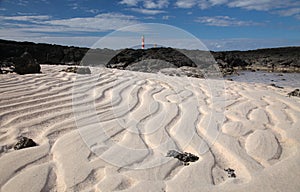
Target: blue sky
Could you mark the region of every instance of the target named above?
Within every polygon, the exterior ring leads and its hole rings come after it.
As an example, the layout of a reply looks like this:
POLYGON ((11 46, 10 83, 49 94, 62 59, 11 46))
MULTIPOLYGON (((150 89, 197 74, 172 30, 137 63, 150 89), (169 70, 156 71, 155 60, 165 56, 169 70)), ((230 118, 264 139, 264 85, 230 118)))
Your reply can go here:
MULTIPOLYGON (((153 25, 151 30, 143 23, 156 23, 174 26, 173 30, 181 29, 202 41, 209 50, 244 50, 268 47, 291 46, 300 46, 300 0, 294 0, 65 0, 0 0, 0 38, 21 41, 28 41, 90 47, 103 37, 112 37, 111 33, 115 31, 123 31, 123 33, 116 33, 135 45, 140 41, 140 34, 149 34, 156 30, 162 32, 161 25, 153 25)), ((167 40, 172 43, 181 37, 181 33, 175 33, 170 26, 168 31, 164 31, 163 39, 155 39, 158 43, 163 42, 168 45, 167 40)), ((115 39, 110 41, 113 46, 105 45, 109 48, 123 48, 124 44, 123 39, 115 39)), ((189 40, 182 40, 181 44, 183 48, 189 48, 196 49, 198 45, 192 46, 189 40)))

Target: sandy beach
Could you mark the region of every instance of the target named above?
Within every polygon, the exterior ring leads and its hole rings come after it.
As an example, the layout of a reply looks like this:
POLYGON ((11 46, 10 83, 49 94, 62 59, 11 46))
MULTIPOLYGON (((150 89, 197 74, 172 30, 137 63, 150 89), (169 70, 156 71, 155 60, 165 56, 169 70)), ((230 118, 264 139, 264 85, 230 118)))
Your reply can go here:
POLYGON ((0 75, 0 184, 2 192, 75 191, 97 192, 114 191, 147 191, 154 192, 193 191, 197 192, 228 191, 300 191, 300 97, 287 97, 289 92, 294 90, 300 79, 298 74, 268 74, 266 79, 259 82, 242 81, 240 76, 232 80, 209 80, 193 78, 175 77, 127 71, 97 68, 91 68, 92 75, 77 75, 73 73, 59 72, 67 66, 42 65, 42 73, 25 75, 9 74, 0 75), (169 150, 192 153, 200 159, 185 166, 178 159, 166 156, 169 150), (34 140, 39 146, 14 151, 13 147, 19 136, 25 136, 34 140), (234 171, 235 176, 228 174, 228 167, 234 171), (271 82, 284 88, 270 86, 271 82))

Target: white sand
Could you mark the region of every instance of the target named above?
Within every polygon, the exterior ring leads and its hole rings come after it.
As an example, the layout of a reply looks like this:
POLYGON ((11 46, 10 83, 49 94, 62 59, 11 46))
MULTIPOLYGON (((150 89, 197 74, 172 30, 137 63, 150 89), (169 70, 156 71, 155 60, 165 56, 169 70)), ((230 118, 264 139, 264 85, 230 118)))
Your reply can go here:
POLYGON ((2 192, 36 191, 166 191, 300 191, 300 99, 286 96, 293 88, 293 82, 300 82, 300 79, 284 74, 284 89, 275 88, 265 83, 253 83, 230 81, 177 78, 142 73, 92 68, 93 75, 77 75, 58 71, 67 67, 42 65, 42 74, 22 75, 10 74, 0 75, 0 184, 2 192), (187 166, 182 165, 177 159, 166 157, 167 152, 172 149, 189 152, 199 156, 199 160, 187 166), (20 135, 32 138, 39 146, 16 151, 11 149, 20 135), (224 169, 235 169, 236 178, 229 178, 224 169), (218 89, 225 85, 223 92, 218 89))

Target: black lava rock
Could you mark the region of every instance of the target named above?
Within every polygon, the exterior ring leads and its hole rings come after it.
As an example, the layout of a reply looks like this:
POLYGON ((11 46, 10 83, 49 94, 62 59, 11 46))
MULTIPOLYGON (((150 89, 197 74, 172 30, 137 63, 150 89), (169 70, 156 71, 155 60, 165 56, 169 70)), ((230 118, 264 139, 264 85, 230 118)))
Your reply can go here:
POLYGON ((269 85, 277 88, 283 89, 284 88, 273 83, 269 85))
POLYGON ((177 50, 173 48, 167 47, 169 48, 153 48, 144 50, 142 49, 125 49, 113 57, 105 66, 109 68, 126 69, 126 67, 135 63, 145 60, 161 60, 172 64, 177 67, 187 66, 192 67, 196 67, 196 64, 189 58, 184 54, 177 50))
POLYGON ((236 174, 233 172, 236 170, 229 168, 227 169, 225 169, 223 170, 227 172, 229 178, 236 178, 236 174))
POLYGON ((295 89, 295 90, 289 93, 288 94, 289 97, 292 96, 300 97, 300 90, 299 89, 295 89))
POLYGON ((172 157, 176 158, 180 161, 183 162, 184 165, 189 165, 189 162, 194 162, 198 160, 199 158, 199 157, 193 154, 189 153, 186 152, 182 153, 179 152, 174 150, 170 150, 167 154, 167 157, 172 157))
POLYGON ((89 68, 87 67, 79 67, 81 68, 77 67, 68 67, 68 68, 61 70, 64 72, 70 72, 80 74, 91 74, 91 72, 89 68))
POLYGON ((17 150, 21 149, 26 148, 37 146, 37 145, 32 139, 25 137, 21 136, 18 140, 19 141, 15 144, 14 149, 17 150))
POLYGON ((15 58, 13 64, 14 62, 15 72, 21 75, 28 74, 36 73, 40 73, 41 68, 40 66, 34 58, 33 59, 30 53, 26 52, 24 53, 23 53, 21 57, 15 58))

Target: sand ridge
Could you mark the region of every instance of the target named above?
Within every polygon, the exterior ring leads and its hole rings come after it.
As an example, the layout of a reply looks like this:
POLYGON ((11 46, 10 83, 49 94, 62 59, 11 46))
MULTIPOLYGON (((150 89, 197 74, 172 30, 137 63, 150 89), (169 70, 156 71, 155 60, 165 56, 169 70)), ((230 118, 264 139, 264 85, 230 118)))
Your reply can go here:
POLYGON ((0 116, 1 135, 0 140, 1 151, 0 156, 0 181, 1 191, 159 191, 296 191, 300 188, 299 175, 300 102, 299 98, 290 98, 285 95, 293 88, 277 89, 266 84, 228 81, 173 77, 151 74, 116 70, 92 68, 92 75, 78 75, 59 71, 66 66, 56 66, 42 65, 42 74, 23 75, 23 76, 13 74, 1 75, 0 116), (172 149, 190 152, 201 158, 188 166, 184 166, 176 159, 166 157, 167 152, 172 149), (11 148, 19 135, 30 137, 40 145, 36 147, 15 151, 11 148), (231 168, 235 170, 236 178, 229 178, 224 169, 231 168))

